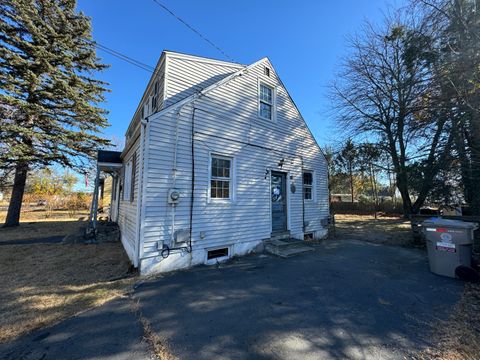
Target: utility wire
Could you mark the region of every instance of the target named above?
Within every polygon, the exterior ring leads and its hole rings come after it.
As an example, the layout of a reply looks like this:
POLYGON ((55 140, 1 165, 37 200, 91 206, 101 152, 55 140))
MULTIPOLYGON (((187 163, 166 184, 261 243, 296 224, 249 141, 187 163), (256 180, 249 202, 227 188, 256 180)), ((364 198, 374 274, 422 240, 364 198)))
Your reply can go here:
POLYGON ((149 65, 132 58, 119 52, 107 47, 104 45, 98 43, 94 44, 100 49, 110 53, 115 56, 116 56, 140 66, 146 70, 152 72, 156 69, 155 68, 149 65))
POLYGON ((118 58, 119 59, 129 63, 148 72, 153 73, 155 69, 155 68, 130 57, 110 48, 97 42, 93 41, 91 41, 92 44, 99 49, 110 54, 111 55, 118 58))
POLYGON ((190 25, 184 20, 178 16, 172 11, 159 1, 157 0, 153 0, 156 4, 162 8, 174 17, 184 25, 213 47, 228 59, 233 62, 236 62, 232 57, 228 55, 225 51, 211 41, 205 36, 197 30, 190 25))

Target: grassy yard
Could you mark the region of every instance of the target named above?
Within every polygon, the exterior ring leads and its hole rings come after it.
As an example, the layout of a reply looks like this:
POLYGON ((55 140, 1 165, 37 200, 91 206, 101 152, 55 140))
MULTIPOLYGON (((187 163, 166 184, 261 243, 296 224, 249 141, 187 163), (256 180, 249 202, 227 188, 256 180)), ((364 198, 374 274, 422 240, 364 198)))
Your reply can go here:
POLYGON ((335 229, 337 237, 344 238, 359 239, 380 244, 406 246, 411 245, 413 240, 411 230, 410 221, 400 217, 378 217, 378 219, 374 219, 373 215, 355 215, 335 214, 335 229))
POLYGON ((416 358, 419 360, 476 360, 480 359, 480 284, 466 283, 464 291, 460 300, 456 305, 448 319, 438 322, 432 335, 433 340, 435 345, 421 352, 416 358))
POLYGON ((77 244, 48 244, 6 245, 1 243, 6 241, 42 238, 52 236, 63 236, 77 231, 86 224, 78 218, 73 219, 60 215, 60 221, 52 215, 47 221, 42 220, 42 216, 22 218, 22 224, 16 228, 0 228, 0 311, 0 342, 10 341, 37 328, 53 324, 92 307, 100 305, 116 297, 123 296, 130 290, 135 278, 129 274, 129 263, 121 243, 106 243, 93 245, 77 244))

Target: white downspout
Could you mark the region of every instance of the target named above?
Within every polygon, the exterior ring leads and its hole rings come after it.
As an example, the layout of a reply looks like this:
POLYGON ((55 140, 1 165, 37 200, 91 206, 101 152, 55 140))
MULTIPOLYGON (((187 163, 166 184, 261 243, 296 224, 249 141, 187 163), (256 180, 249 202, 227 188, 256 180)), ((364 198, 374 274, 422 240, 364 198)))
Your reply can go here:
POLYGON ((140 138, 139 173, 138 189, 137 210, 137 235, 135 264, 136 268, 140 266, 140 256, 141 252, 143 231, 144 221, 144 211, 143 201, 144 181, 145 159, 144 153, 145 153, 144 145, 145 139, 145 129, 148 123, 147 119, 142 119, 140 126, 140 138))
MULTIPOLYGON (((172 188, 175 188, 176 183, 177 169, 177 163, 178 141, 179 125, 180 119, 180 115, 182 108, 181 106, 176 113, 175 122, 175 132, 174 149, 174 153, 172 173, 173 180, 172 183, 172 188)), ((176 204, 172 204, 172 211, 171 234, 171 240, 170 244, 172 245, 174 244, 175 224, 175 216, 176 204)))

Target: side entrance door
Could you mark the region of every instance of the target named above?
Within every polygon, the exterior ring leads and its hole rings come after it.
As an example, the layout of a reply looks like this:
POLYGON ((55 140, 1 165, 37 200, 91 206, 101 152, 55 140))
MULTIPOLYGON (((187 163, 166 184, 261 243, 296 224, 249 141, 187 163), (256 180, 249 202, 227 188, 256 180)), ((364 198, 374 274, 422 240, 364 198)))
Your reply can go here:
POLYGON ((272 171, 271 174, 271 199, 272 221, 272 233, 282 232, 287 230, 287 205, 286 178, 286 174, 284 173, 272 171))

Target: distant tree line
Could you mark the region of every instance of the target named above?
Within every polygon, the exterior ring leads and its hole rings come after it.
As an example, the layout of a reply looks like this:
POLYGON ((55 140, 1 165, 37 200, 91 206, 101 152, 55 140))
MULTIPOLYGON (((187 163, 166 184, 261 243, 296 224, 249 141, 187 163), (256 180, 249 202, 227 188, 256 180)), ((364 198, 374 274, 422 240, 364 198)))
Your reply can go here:
POLYGON ((477 185, 480 180, 480 10, 478 0, 413 0, 410 5, 386 16, 382 24, 365 23, 364 27, 349 39, 350 49, 331 88, 331 95, 341 128, 354 139, 369 138, 369 149, 375 149, 374 154, 367 148, 354 148, 353 143, 345 145, 334 164, 341 165, 353 184, 351 171, 356 163, 368 166, 376 162, 376 156, 382 156, 391 168, 405 214, 416 213, 428 201, 452 201, 452 190, 461 190, 463 200, 470 206, 472 213, 480 215, 480 192, 477 185))
POLYGON ((324 149, 329 165, 329 188, 331 196, 342 196, 342 199, 348 195, 348 201, 353 203, 358 201, 363 202, 377 204, 386 200, 395 202, 395 184, 392 180, 392 174, 391 165, 380 149, 376 148, 373 144, 368 142, 358 143, 354 143, 352 139, 348 139, 343 143, 339 144, 335 147, 328 147, 324 149))

